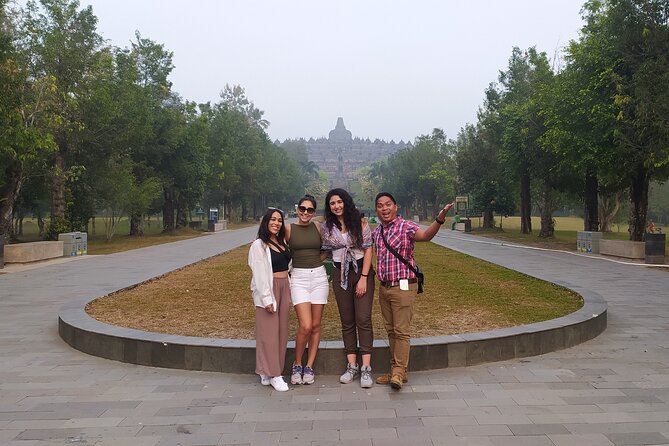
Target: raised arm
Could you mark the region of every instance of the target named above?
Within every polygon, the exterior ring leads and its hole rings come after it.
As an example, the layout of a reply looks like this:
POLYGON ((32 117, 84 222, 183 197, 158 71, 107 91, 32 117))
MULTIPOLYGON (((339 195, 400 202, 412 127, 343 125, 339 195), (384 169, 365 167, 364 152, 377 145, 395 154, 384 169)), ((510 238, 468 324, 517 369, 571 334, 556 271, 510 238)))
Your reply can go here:
POLYGON ((443 209, 441 209, 434 222, 426 229, 420 229, 416 232, 415 237, 415 241, 430 241, 436 234, 445 221, 446 216, 448 212, 452 207, 455 204, 451 202, 445 205, 443 209))

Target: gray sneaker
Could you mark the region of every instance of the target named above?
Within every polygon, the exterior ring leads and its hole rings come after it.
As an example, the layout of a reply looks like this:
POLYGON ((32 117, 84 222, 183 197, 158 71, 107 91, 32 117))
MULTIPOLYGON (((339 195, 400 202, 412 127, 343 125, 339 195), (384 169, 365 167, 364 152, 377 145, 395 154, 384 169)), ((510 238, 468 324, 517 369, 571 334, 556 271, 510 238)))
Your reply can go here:
POLYGON ((359 368, 358 364, 347 364, 347 368, 345 372, 341 375, 340 379, 340 383, 347 384, 353 382, 359 373, 359 368))
POLYGON ((303 379, 302 377, 303 373, 303 369, 301 365, 293 365, 291 372, 291 384, 295 385, 299 384, 303 384, 303 379))
POLYGON ((361 371, 360 384, 362 388, 371 388, 373 384, 371 373, 372 370, 370 366, 362 366, 361 371))

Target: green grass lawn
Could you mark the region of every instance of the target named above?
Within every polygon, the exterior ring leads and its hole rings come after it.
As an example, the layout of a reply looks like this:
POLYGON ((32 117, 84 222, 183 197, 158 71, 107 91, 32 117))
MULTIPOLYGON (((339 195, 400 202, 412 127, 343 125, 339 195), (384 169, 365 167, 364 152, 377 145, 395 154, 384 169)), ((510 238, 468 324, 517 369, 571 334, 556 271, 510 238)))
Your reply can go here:
MULTIPOLYGON (((509 217, 501 219, 502 229, 499 228, 500 218, 496 216, 497 229, 484 229, 480 228, 478 218, 472 219, 472 228, 474 234, 485 236, 501 240, 534 246, 572 251, 576 251, 576 233, 583 230, 583 219, 578 217, 555 217, 555 237, 547 239, 537 237, 541 226, 540 217, 532 217, 533 234, 520 234, 520 217, 509 217)), ((604 239, 623 240, 629 240, 627 226, 614 225, 613 231, 602 234, 604 239)), ((669 258, 669 237, 667 237, 665 249, 669 258)))
MULTIPOLYGON (((482 331, 536 322, 559 317, 575 311, 582 306, 582 299, 578 295, 560 287, 442 247, 432 243, 417 243, 415 257, 426 276, 425 292, 418 296, 412 326, 413 335, 420 337, 482 331)), ((247 265, 248 245, 170 273, 154 281, 96 300, 87 306, 87 312, 93 317, 107 323, 143 330, 192 336, 254 339, 254 307, 249 287, 251 272, 247 265)), ((324 310, 322 329, 322 340, 341 340, 341 330, 336 302, 330 289, 329 301, 324 310)), ((377 302, 374 302, 372 315, 375 338, 387 338, 377 302)), ((290 338, 294 339, 297 322, 291 309, 290 338)), ((378 287, 375 293, 378 300, 378 287)))
MULTIPOLYGON (((172 233, 163 233, 162 218, 154 217, 144 222, 144 237, 130 237, 129 232, 129 218, 122 219, 115 228, 115 233, 110 242, 106 241, 104 222, 102 218, 95 219, 95 232, 93 232, 93 225, 89 223, 88 236, 88 254, 93 255, 106 254, 134 249, 196 237, 202 235, 202 232, 189 229, 180 229, 172 233)), ((41 240, 36 219, 25 219, 23 223, 23 235, 19 237, 19 242, 28 242, 41 240)))

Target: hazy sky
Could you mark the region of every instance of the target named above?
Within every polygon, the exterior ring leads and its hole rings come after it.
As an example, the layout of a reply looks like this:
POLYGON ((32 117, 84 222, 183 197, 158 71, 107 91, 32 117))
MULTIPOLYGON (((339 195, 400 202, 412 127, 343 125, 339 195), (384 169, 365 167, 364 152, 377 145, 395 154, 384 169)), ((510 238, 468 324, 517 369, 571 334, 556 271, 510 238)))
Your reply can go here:
POLYGON ((551 58, 572 39, 577 38, 582 21, 579 13, 584 0, 477 0, 393 1, 339 0, 335 1, 179 0, 81 0, 82 5, 91 4, 99 22, 98 31, 115 46, 127 47, 137 31, 174 52, 173 88, 188 100, 216 102, 225 83, 240 84, 271 124, 268 130, 271 139, 327 136, 340 115, 354 136, 411 141, 437 127, 444 129, 449 137, 454 138, 461 127, 476 120, 476 110, 482 103, 484 90, 506 66, 513 46, 524 48, 535 46, 551 58))

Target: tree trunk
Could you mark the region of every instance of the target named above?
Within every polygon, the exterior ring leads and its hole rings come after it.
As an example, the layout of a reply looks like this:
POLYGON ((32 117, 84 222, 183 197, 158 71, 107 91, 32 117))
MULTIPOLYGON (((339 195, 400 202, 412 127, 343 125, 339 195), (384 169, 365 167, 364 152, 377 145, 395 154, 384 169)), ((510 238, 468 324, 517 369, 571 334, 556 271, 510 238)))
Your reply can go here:
POLYGON ((37 217, 37 221, 39 233, 39 237, 41 238, 44 236, 45 228, 45 222, 41 211, 38 211, 37 217))
POLYGON ((521 233, 528 234, 532 232, 531 211, 531 201, 530 178, 530 174, 526 172, 521 175, 520 196, 521 201, 520 205, 521 233))
POLYGON ((635 241, 642 241, 645 230, 647 217, 648 203, 649 179, 647 170, 640 166, 632 179, 630 190, 630 196, 632 207, 630 217, 630 240, 635 241))
POLYGON ((174 201, 170 193, 166 190, 164 190, 164 202, 162 207, 163 215, 163 232, 173 232, 175 228, 174 213, 174 201))
POLYGON ((21 182, 22 168, 20 163, 13 162, 5 168, 5 183, 0 186, 0 236, 4 236, 5 241, 8 242, 13 238, 12 224, 13 208, 21 188, 21 182))
POLYGON ((187 213, 186 210, 182 204, 177 204, 176 213, 176 228, 187 227, 188 225, 187 213))
POLYGON ((132 213, 130 220, 130 236, 136 237, 140 237, 144 235, 143 224, 144 220, 143 219, 143 215, 139 213, 132 213))
POLYGON ((494 222, 493 207, 489 204, 488 204, 485 209, 483 213, 483 227, 487 229, 491 229, 494 228, 494 222))
POLYGON ((52 198, 51 215, 51 219, 56 217, 65 218, 66 207, 65 188, 65 173, 66 169, 65 164, 65 150, 61 148, 55 154, 55 163, 54 170, 52 174, 51 191, 52 198))
POLYGON ((600 230, 603 232, 611 232, 613 222, 620 208, 622 192, 617 192, 612 196, 599 196, 599 212, 600 230))
POLYGON ((552 214, 554 209, 553 194, 552 188, 548 181, 545 181, 543 185, 542 197, 540 210, 541 212, 541 228, 539 237, 544 238, 549 238, 554 236, 554 227, 555 223, 552 214))
POLYGON ((590 170, 587 171, 585 178, 584 203, 585 208, 584 217, 584 231, 599 231, 600 222, 598 218, 598 179, 596 173, 590 170))

